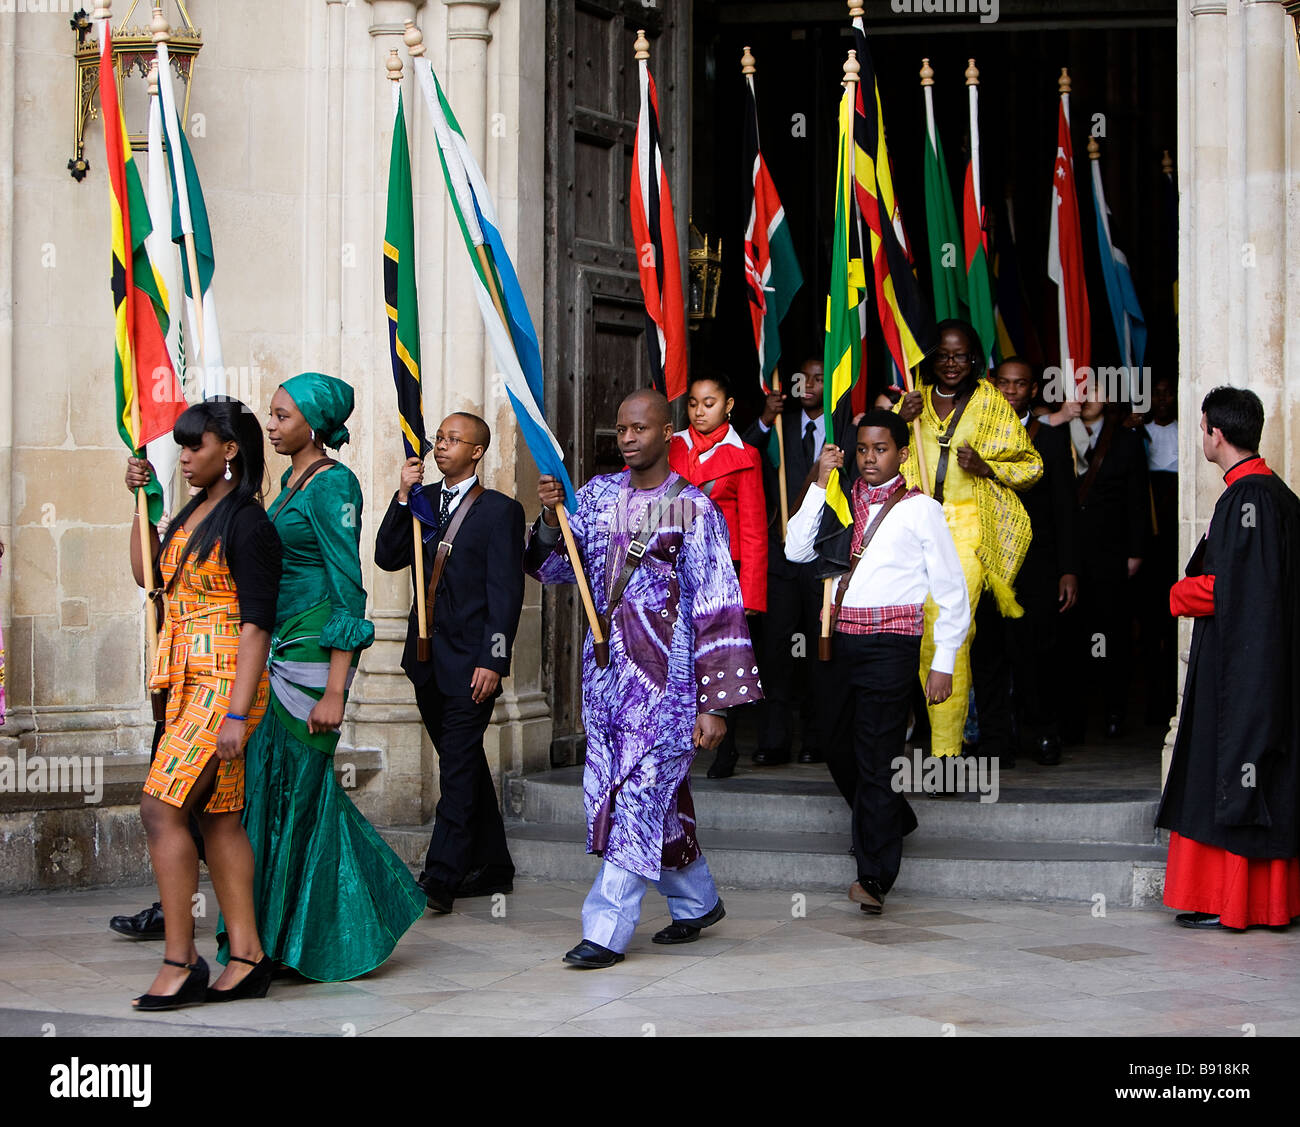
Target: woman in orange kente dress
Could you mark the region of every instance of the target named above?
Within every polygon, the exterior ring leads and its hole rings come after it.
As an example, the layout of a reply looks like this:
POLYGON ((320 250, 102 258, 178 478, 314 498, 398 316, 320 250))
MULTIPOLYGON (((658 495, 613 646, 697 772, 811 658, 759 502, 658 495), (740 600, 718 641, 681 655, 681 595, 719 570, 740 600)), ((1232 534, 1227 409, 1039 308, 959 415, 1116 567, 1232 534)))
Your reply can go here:
MULTIPOLYGON (((252 852, 240 819, 244 803, 244 745, 265 712, 268 696, 267 660, 281 573, 281 542, 261 505, 264 459, 262 434, 255 415, 235 400, 211 400, 186 409, 174 427, 183 475, 199 491, 169 524, 160 544, 155 526, 149 529, 155 574, 149 587, 161 586, 167 607, 150 688, 168 691, 166 721, 144 787, 140 808, 165 918, 165 962, 146 993, 133 1002, 138 1010, 172 1009, 197 1003, 265 996, 274 965, 261 948, 254 912, 252 852), (198 887, 198 855, 187 823, 191 812, 198 814, 208 867, 236 957, 211 988, 208 966, 195 947, 191 904, 198 887)), ((148 485, 153 472, 146 462, 131 458, 125 480, 132 489, 148 485)), ((145 586, 139 530, 132 528, 131 555, 136 582, 145 586)))

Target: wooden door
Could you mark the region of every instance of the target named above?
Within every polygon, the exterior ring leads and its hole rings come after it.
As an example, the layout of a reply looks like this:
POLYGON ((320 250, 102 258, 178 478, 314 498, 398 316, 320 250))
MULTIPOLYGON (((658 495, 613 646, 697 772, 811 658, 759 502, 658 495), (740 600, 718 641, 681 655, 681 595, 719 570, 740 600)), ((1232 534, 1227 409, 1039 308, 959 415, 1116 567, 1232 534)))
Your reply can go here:
MULTIPOLYGON (((544 308, 544 358, 548 381, 548 411, 576 486, 595 474, 614 472, 623 467, 613 436, 617 405, 626 394, 650 384, 644 335, 645 321, 629 218, 629 188, 639 95, 633 48, 637 28, 644 28, 651 42, 650 67, 658 88, 664 159, 670 172, 684 263, 686 199, 690 0, 547 0, 546 293, 544 308)), ((556 765, 581 761, 584 742, 581 719, 581 649, 587 626, 575 588, 548 588, 543 605, 543 648, 554 727, 551 759, 556 765)))

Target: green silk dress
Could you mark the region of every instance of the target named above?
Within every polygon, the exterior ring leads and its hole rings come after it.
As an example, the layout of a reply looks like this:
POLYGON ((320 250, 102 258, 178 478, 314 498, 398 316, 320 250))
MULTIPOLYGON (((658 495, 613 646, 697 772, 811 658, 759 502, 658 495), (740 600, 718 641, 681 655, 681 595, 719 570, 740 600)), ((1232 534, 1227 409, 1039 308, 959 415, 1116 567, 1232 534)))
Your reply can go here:
MULTIPOLYGON (((308 733, 305 718, 324 692, 332 649, 353 650, 349 686, 362 650, 374 641, 374 625, 364 617, 366 602, 359 557, 362 497, 358 480, 347 467, 336 465, 319 472, 285 504, 283 491, 291 471, 282 476, 280 497, 268 509, 283 544, 283 571, 270 657, 271 705, 247 747, 244 822, 254 855, 254 900, 259 934, 267 955, 316 981, 346 981, 374 970, 389 957, 401 936, 424 912, 426 899, 407 868, 354 805, 335 778, 333 757, 340 733, 308 733)), ((223 924, 218 921, 219 962, 228 962, 229 950, 223 924)))

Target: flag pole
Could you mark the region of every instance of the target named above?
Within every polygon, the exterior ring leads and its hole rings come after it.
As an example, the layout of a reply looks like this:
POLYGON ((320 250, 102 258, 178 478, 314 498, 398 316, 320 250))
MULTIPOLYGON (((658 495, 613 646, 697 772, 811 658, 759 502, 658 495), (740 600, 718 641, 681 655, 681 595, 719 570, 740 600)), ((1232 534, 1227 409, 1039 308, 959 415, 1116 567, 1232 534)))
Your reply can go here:
MULTIPOLYGON (((786 459, 782 419, 780 414, 775 422, 778 451, 779 500, 782 543, 786 539, 789 516, 788 507, 786 459)), ((756 60, 747 44, 743 50, 741 64, 743 77, 752 84, 753 77, 756 73, 756 60)), ((771 385, 773 390, 779 393, 781 389, 780 373, 774 366, 771 385)), ((766 358, 760 355, 760 378, 762 375, 761 368, 766 358)))
MULTIPOLYGON (((195 320, 200 352, 204 368, 203 389, 205 393, 209 383, 206 370, 208 355, 206 351, 204 315, 193 229, 184 232, 185 257, 187 261, 190 289, 195 308, 195 320)), ((166 44, 170 41, 170 26, 164 15, 160 5, 154 5, 150 26, 154 43, 162 46, 163 53, 167 54, 166 44)), ((184 173, 183 154, 178 151, 170 156, 174 168, 178 168, 177 183, 184 183, 184 173)), ((184 123, 178 116, 176 124, 178 132, 184 130, 184 123)), ((167 105, 164 101, 164 114, 167 105)))
MULTIPOLYGON (((412 569, 416 600, 417 624, 417 661, 424 662, 431 660, 432 655, 428 621, 422 530, 419 519, 412 510, 411 517, 413 544, 412 569)), ((392 48, 385 63, 386 76, 391 82, 394 124, 397 128, 397 112, 400 94, 400 86, 404 69, 397 50, 392 48)), ((423 456, 423 450, 416 450, 416 456, 423 456)), ((390 176, 394 173, 390 165, 390 176)))
MULTIPOLYGON (((560 523, 560 528, 595 643, 603 643, 607 641, 599 616, 596 610, 589 585, 567 516, 567 508, 562 504, 555 509, 560 523)), ((475 248, 485 283, 497 312, 508 335, 510 327, 496 283, 495 276, 483 245, 478 243, 475 248)))
MULTIPOLYGON (((778 415, 774 423, 778 446, 778 467, 781 532, 782 543, 786 539, 789 516, 788 507, 786 462, 782 415, 778 415)), ((774 368, 772 376, 772 387, 775 392, 781 392, 781 383, 778 369, 774 368)))
MULTIPOLYGON (((1075 401, 1077 396, 1072 360, 1069 353, 1068 328, 1063 296, 1064 292, 1064 277, 1058 288, 1058 313, 1059 317, 1058 334, 1064 378, 1064 389, 1068 400, 1075 401)), ((1069 121, 1069 97, 1072 86, 1068 68, 1062 67, 1058 82, 1058 91, 1061 104, 1064 108, 1067 124, 1069 121)), ((1078 457, 1074 440, 1074 419, 1066 423, 1070 438, 1069 445, 1073 472, 1078 479, 1078 457)))

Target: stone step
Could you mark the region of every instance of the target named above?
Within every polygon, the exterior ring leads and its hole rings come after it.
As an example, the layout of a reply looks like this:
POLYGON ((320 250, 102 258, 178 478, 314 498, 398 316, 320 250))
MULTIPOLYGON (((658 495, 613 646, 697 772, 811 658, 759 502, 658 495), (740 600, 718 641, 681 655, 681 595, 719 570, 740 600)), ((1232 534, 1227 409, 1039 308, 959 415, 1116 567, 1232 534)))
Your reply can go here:
MULTIPOLYGON (((1048 841, 1016 842, 933 837, 921 840, 914 834, 907 838, 897 890, 928 896, 1077 901, 1083 910, 1091 910, 1099 894, 1113 906, 1139 906, 1160 901, 1165 853, 1162 846, 1048 841)), ((722 888, 787 889, 792 893, 847 888, 857 873, 845 847, 846 835, 780 831, 709 831, 703 842, 714 876, 722 888)), ((584 829, 581 825, 511 823, 507 828, 511 853, 520 876, 543 880, 588 881, 594 876, 598 861, 585 853, 584 829)), ((428 844, 430 827, 384 827, 379 832, 408 864, 419 867, 428 844)))
MULTIPOLYGON (((1143 845, 1156 842, 1154 823, 1159 794, 1154 788, 1001 788, 996 802, 982 803, 975 794, 941 798, 920 794, 910 798, 920 824, 908 844, 928 839, 996 839, 1003 842, 1120 843, 1143 845)), ((698 823, 704 835, 752 830, 814 834, 837 834, 847 843, 851 813, 831 781, 783 779, 753 774, 714 781, 698 775, 691 778, 698 823)), ((569 766, 515 781, 515 811, 525 823, 544 825, 583 825, 582 768, 569 766)))

